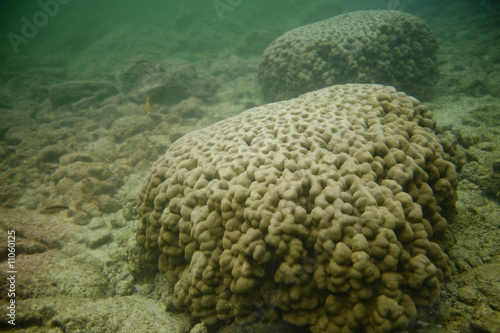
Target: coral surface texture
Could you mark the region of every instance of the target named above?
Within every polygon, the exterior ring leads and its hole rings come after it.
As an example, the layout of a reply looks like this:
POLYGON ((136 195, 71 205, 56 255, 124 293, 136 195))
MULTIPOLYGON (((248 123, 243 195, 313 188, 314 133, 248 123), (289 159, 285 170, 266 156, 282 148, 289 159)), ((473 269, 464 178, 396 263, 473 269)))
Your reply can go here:
POLYGON ((140 192, 138 205, 139 221, 136 237, 141 260, 158 270, 174 285, 174 305, 186 309, 207 324, 235 321, 240 324, 263 320, 273 321, 280 317, 293 325, 309 327, 312 332, 387 332, 394 328, 404 328, 417 318, 417 309, 437 299, 443 284, 452 274, 453 266, 446 253, 455 241, 447 225, 455 220, 458 181, 451 143, 439 135, 439 130, 426 108, 418 100, 388 86, 368 84, 349 84, 332 86, 308 93, 294 99, 260 106, 186 135, 174 143, 154 165, 140 192))
POLYGON ((261 57, 259 69, 259 80, 263 90, 264 98, 268 101, 276 101, 298 96, 300 94, 335 84, 348 83, 374 83, 390 85, 411 95, 422 97, 440 79, 436 61, 437 57, 438 43, 431 30, 426 26, 425 22, 410 14, 391 10, 372 10, 347 13, 325 20, 294 29, 283 34, 268 46, 261 57))

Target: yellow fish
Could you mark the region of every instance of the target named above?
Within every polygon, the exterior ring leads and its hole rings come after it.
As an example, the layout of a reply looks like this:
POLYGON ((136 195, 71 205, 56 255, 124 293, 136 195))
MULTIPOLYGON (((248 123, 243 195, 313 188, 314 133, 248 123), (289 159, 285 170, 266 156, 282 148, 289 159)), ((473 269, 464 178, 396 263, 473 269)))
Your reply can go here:
POLYGON ((149 114, 151 111, 150 98, 151 97, 147 96, 145 102, 145 109, 149 114))

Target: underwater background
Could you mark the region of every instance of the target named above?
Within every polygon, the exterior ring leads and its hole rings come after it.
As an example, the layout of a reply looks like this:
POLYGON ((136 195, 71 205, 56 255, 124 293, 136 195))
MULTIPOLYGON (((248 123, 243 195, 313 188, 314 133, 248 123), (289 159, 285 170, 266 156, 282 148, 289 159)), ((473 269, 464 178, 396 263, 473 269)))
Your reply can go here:
MULTIPOLYGON (((264 103, 257 77, 260 56, 267 46, 286 31, 351 11, 374 9, 401 10, 423 19, 437 37, 440 80, 421 100, 454 145, 460 178, 457 221, 450 226, 458 241, 448 254, 457 268, 452 282, 448 282, 438 301, 421 311, 422 316, 407 330, 411 332, 500 332, 500 1, 392 0, 313 0, 309 1, 287 0, 200 0, 140 1, 23 0, 1 2, 0 7, 0 283, 1 306, 0 330, 31 332, 203 332, 196 319, 172 306, 172 287, 162 277, 144 273, 137 259, 135 240, 137 194, 152 165, 174 141, 185 134, 264 103), (16 233, 16 326, 10 325, 6 310, 9 300, 8 231, 16 233), (145 98, 144 93, 161 84, 156 79, 160 73, 169 73, 163 98, 145 98), (136 80, 141 84, 129 88, 126 83, 136 80)), ((253 326, 254 332, 303 331, 282 323, 279 327, 253 326)), ((210 327, 213 332, 237 332, 237 327, 210 327)))

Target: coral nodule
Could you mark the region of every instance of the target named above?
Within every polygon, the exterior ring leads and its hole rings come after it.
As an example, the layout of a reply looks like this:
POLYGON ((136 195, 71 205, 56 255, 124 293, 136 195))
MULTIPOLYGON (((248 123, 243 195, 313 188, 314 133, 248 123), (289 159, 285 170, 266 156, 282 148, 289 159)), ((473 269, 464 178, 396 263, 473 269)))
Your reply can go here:
POLYGON ((451 276, 453 265, 445 252, 455 241, 447 225, 455 219, 458 181, 451 144, 439 135, 436 124, 425 107, 418 100, 388 86, 368 84, 349 84, 333 86, 305 94, 295 99, 260 106, 186 135, 174 143, 154 165, 140 192, 138 210, 140 218, 136 237, 141 259, 161 272, 174 286, 174 305, 187 309, 207 324, 236 321, 240 325, 260 320, 273 321, 280 317, 294 325, 308 327, 313 332, 387 332, 394 328, 404 328, 417 317, 417 306, 425 306, 438 298, 442 284, 451 276))

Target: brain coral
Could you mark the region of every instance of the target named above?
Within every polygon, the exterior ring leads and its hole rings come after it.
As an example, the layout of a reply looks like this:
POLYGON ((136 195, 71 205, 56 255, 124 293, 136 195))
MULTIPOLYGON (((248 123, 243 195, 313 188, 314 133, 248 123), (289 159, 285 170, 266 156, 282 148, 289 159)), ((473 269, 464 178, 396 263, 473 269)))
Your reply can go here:
POLYGON ((455 242, 446 225, 454 219, 457 181, 450 144, 435 133, 436 125, 424 106, 414 98, 387 86, 362 84, 333 86, 305 94, 295 99, 261 106, 189 134, 176 141, 154 165, 140 192, 138 210, 140 218, 136 237, 141 259, 155 267, 174 285, 174 305, 188 309, 207 324, 235 320, 239 325, 258 320, 276 320, 279 316, 296 326, 308 326, 312 332, 354 332, 362 328, 369 332, 386 332, 395 327, 406 327, 416 316, 416 306, 425 306, 438 297, 442 282, 450 276, 453 266, 444 251, 455 242))
POLYGON ((268 46, 262 55, 259 68, 259 79, 266 100, 273 101, 291 98, 305 92, 340 83, 375 83, 391 85, 412 95, 421 96, 438 81, 439 75, 436 63, 437 41, 433 34, 422 20, 404 12, 388 10, 351 12, 286 32, 268 46))

